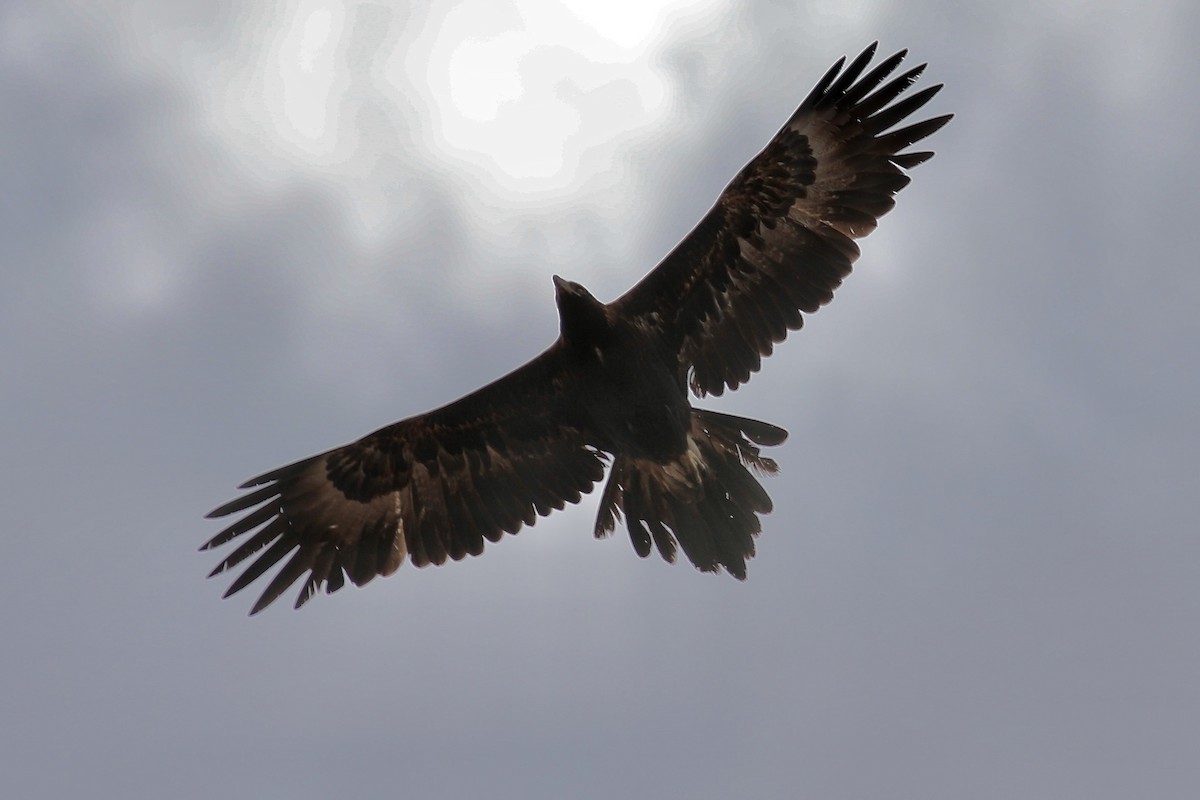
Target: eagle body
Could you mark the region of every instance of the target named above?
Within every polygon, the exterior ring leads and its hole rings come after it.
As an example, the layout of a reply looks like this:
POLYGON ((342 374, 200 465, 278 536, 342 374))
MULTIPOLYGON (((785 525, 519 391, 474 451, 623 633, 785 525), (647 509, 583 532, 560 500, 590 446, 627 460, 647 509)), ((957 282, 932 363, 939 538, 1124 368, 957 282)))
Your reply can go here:
POLYGON ((910 123, 908 118, 935 96, 941 85, 905 93, 923 72, 924 64, 895 74, 906 53, 901 51, 872 66, 874 44, 849 63, 835 62, 768 145, 737 174, 699 224, 640 282, 612 302, 602 303, 579 284, 554 277, 560 334, 546 351, 498 380, 446 406, 384 427, 348 444, 276 469, 241 484, 246 493, 210 512, 209 517, 241 515, 202 546, 202 550, 237 543, 209 576, 246 564, 225 593, 231 595, 278 567, 250 613, 257 613, 299 580, 298 608, 321 589, 328 593, 396 571, 406 559, 419 567, 471 556, 604 483, 593 534, 604 538, 623 522, 636 552, 643 557, 655 550, 670 563, 680 550, 698 569, 743 578, 771 500, 757 478, 778 471, 760 448, 782 444, 788 433, 772 424, 693 407, 692 399, 735 389, 761 367, 762 359, 831 297, 860 254, 856 241, 870 232, 910 179, 907 172, 934 154, 906 149, 947 124, 950 114, 910 123))
POLYGON ((560 338, 565 360, 578 370, 578 379, 569 383, 583 392, 576 392, 572 402, 581 414, 580 426, 593 432, 593 446, 608 453, 624 453, 665 464, 686 452, 692 410, 685 381, 679 373, 677 359, 652 331, 610 310, 579 284, 555 277, 556 299, 560 317, 560 338))

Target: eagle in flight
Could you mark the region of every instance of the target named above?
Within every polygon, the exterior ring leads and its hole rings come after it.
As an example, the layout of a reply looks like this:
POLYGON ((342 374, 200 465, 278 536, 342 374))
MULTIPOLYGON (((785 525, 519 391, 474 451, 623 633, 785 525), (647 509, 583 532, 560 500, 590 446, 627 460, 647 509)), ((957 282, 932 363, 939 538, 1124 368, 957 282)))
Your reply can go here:
POLYGON ((672 563, 679 548, 699 570, 743 577, 771 500, 754 475, 776 473, 777 466, 760 448, 782 444, 787 431, 764 422, 692 407, 691 395, 721 394, 746 382, 777 343, 832 297, 860 253, 855 241, 871 232, 910 178, 905 172, 931 158, 932 152, 905 150, 947 124, 951 114, 899 126, 940 91, 940 84, 905 95, 925 65, 894 74, 906 54, 903 50, 871 67, 874 44, 847 65, 843 57, 825 75, 766 147, 736 175, 698 225, 641 281, 612 303, 601 303, 580 284, 553 277, 561 332, 550 348, 509 374, 448 406, 383 427, 357 441, 260 475, 241 485, 248 492, 210 512, 209 517, 244 514, 201 547, 214 549, 246 536, 212 571, 210 578, 251 560, 224 595, 236 593, 282 562, 250 613, 259 612, 300 579, 297 609, 322 588, 328 593, 396 571, 407 558, 417 567, 465 558, 591 491, 610 469, 593 532, 607 537, 622 518, 637 553, 645 558, 654 549, 672 563))

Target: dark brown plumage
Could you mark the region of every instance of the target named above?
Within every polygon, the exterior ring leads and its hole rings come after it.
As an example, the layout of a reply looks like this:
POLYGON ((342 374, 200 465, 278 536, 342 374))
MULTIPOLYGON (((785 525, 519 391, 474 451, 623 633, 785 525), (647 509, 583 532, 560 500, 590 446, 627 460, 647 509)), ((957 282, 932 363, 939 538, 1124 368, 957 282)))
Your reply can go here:
POLYGON ((854 241, 870 232, 910 178, 903 172, 931 158, 932 152, 900 152, 944 126, 950 114, 894 129, 933 97, 940 85, 899 98, 921 73, 923 65, 891 77, 906 54, 896 53, 867 72, 874 44, 848 65, 839 59, 777 135, 728 185, 713 208, 662 262, 626 294, 606 306, 577 284, 554 277, 561 335, 548 350, 498 381, 438 410, 387 426, 350 444, 263 474, 239 487, 251 491, 209 513, 210 518, 246 513, 202 546, 207 550, 246 536, 209 576, 252 560, 225 593, 231 595, 282 563, 251 612, 259 611, 302 578, 297 608, 323 587, 327 592, 394 572, 406 558, 418 566, 462 559, 592 490, 612 461, 594 532, 606 536, 622 518, 639 556, 656 549, 669 562, 679 548, 702 571, 724 570, 741 579, 771 500, 753 473, 772 474, 778 468, 759 448, 783 443, 787 432, 767 423, 692 408, 689 395, 720 394, 745 382, 777 344, 829 299, 860 253, 854 241))

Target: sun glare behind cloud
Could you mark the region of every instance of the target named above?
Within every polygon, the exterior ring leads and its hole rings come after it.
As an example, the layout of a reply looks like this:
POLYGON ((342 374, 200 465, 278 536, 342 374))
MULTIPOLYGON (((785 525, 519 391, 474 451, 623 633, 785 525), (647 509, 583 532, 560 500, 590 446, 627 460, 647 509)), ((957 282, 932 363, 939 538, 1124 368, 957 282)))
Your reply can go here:
POLYGON ((430 102, 433 144, 448 156, 482 172, 501 194, 559 193, 577 185, 579 168, 585 152, 591 164, 613 160, 623 131, 637 130, 660 119, 669 89, 655 60, 665 24, 686 11, 690 19, 716 14, 717 3, 559 2, 532 0, 507 5, 478 1, 457 4, 438 20, 429 19, 413 50, 398 56, 392 67, 403 70, 407 79, 430 102))
POLYGON ((421 130, 420 141, 451 169, 469 172, 505 203, 516 197, 562 193, 577 185, 585 156, 592 176, 602 172, 615 157, 625 133, 662 121, 671 87, 657 61, 665 33, 674 25, 713 23, 723 4, 714 0, 707 2, 583 2, 463 0, 404 18, 396 14, 366 52, 358 35, 369 4, 339 0, 297 0, 262 11, 253 31, 226 68, 227 83, 204 88, 214 103, 214 125, 238 136, 240 148, 260 154, 247 160, 258 170, 277 162, 364 175, 373 169, 354 161, 376 159, 380 151, 361 153, 356 118, 346 117, 347 99, 369 103, 401 128, 421 130), (350 63, 370 63, 370 68, 355 72, 350 63))

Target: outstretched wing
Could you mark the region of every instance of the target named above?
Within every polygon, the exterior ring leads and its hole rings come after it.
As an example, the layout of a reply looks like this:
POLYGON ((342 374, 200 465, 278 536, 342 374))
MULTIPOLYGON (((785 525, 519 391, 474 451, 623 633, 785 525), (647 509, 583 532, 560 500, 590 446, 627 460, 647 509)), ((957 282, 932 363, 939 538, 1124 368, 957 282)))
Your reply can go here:
POLYGON ((744 383, 789 331, 802 327, 802 312, 812 313, 829 301, 860 252, 854 240, 871 233, 880 217, 894 206, 894 195, 911 180, 903 171, 930 159, 932 152, 899 152, 941 128, 952 116, 944 115, 891 130, 928 102, 942 86, 931 86, 893 103, 924 71, 921 64, 885 82, 906 55, 901 50, 864 74, 877 46, 873 44, 844 69, 844 58, 830 69, 770 143, 732 180, 708 214, 652 272, 613 304, 614 311, 654 329, 680 354, 681 368, 690 372, 690 384, 697 394, 718 394, 744 383))
POLYGON ((257 613, 308 572, 296 604, 297 609, 323 586, 330 593, 342 587, 347 577, 357 586, 395 571, 407 557, 418 567, 482 553, 485 539, 493 542, 578 499, 604 477, 605 461, 571 417, 571 396, 557 345, 502 379, 444 408, 390 425, 348 445, 260 475, 239 487, 253 490, 209 513, 209 518, 248 512, 205 544, 201 550, 220 546, 246 534, 251 534, 210 573, 211 578, 257 555, 227 590, 226 598, 284 561, 250 613, 257 613))

